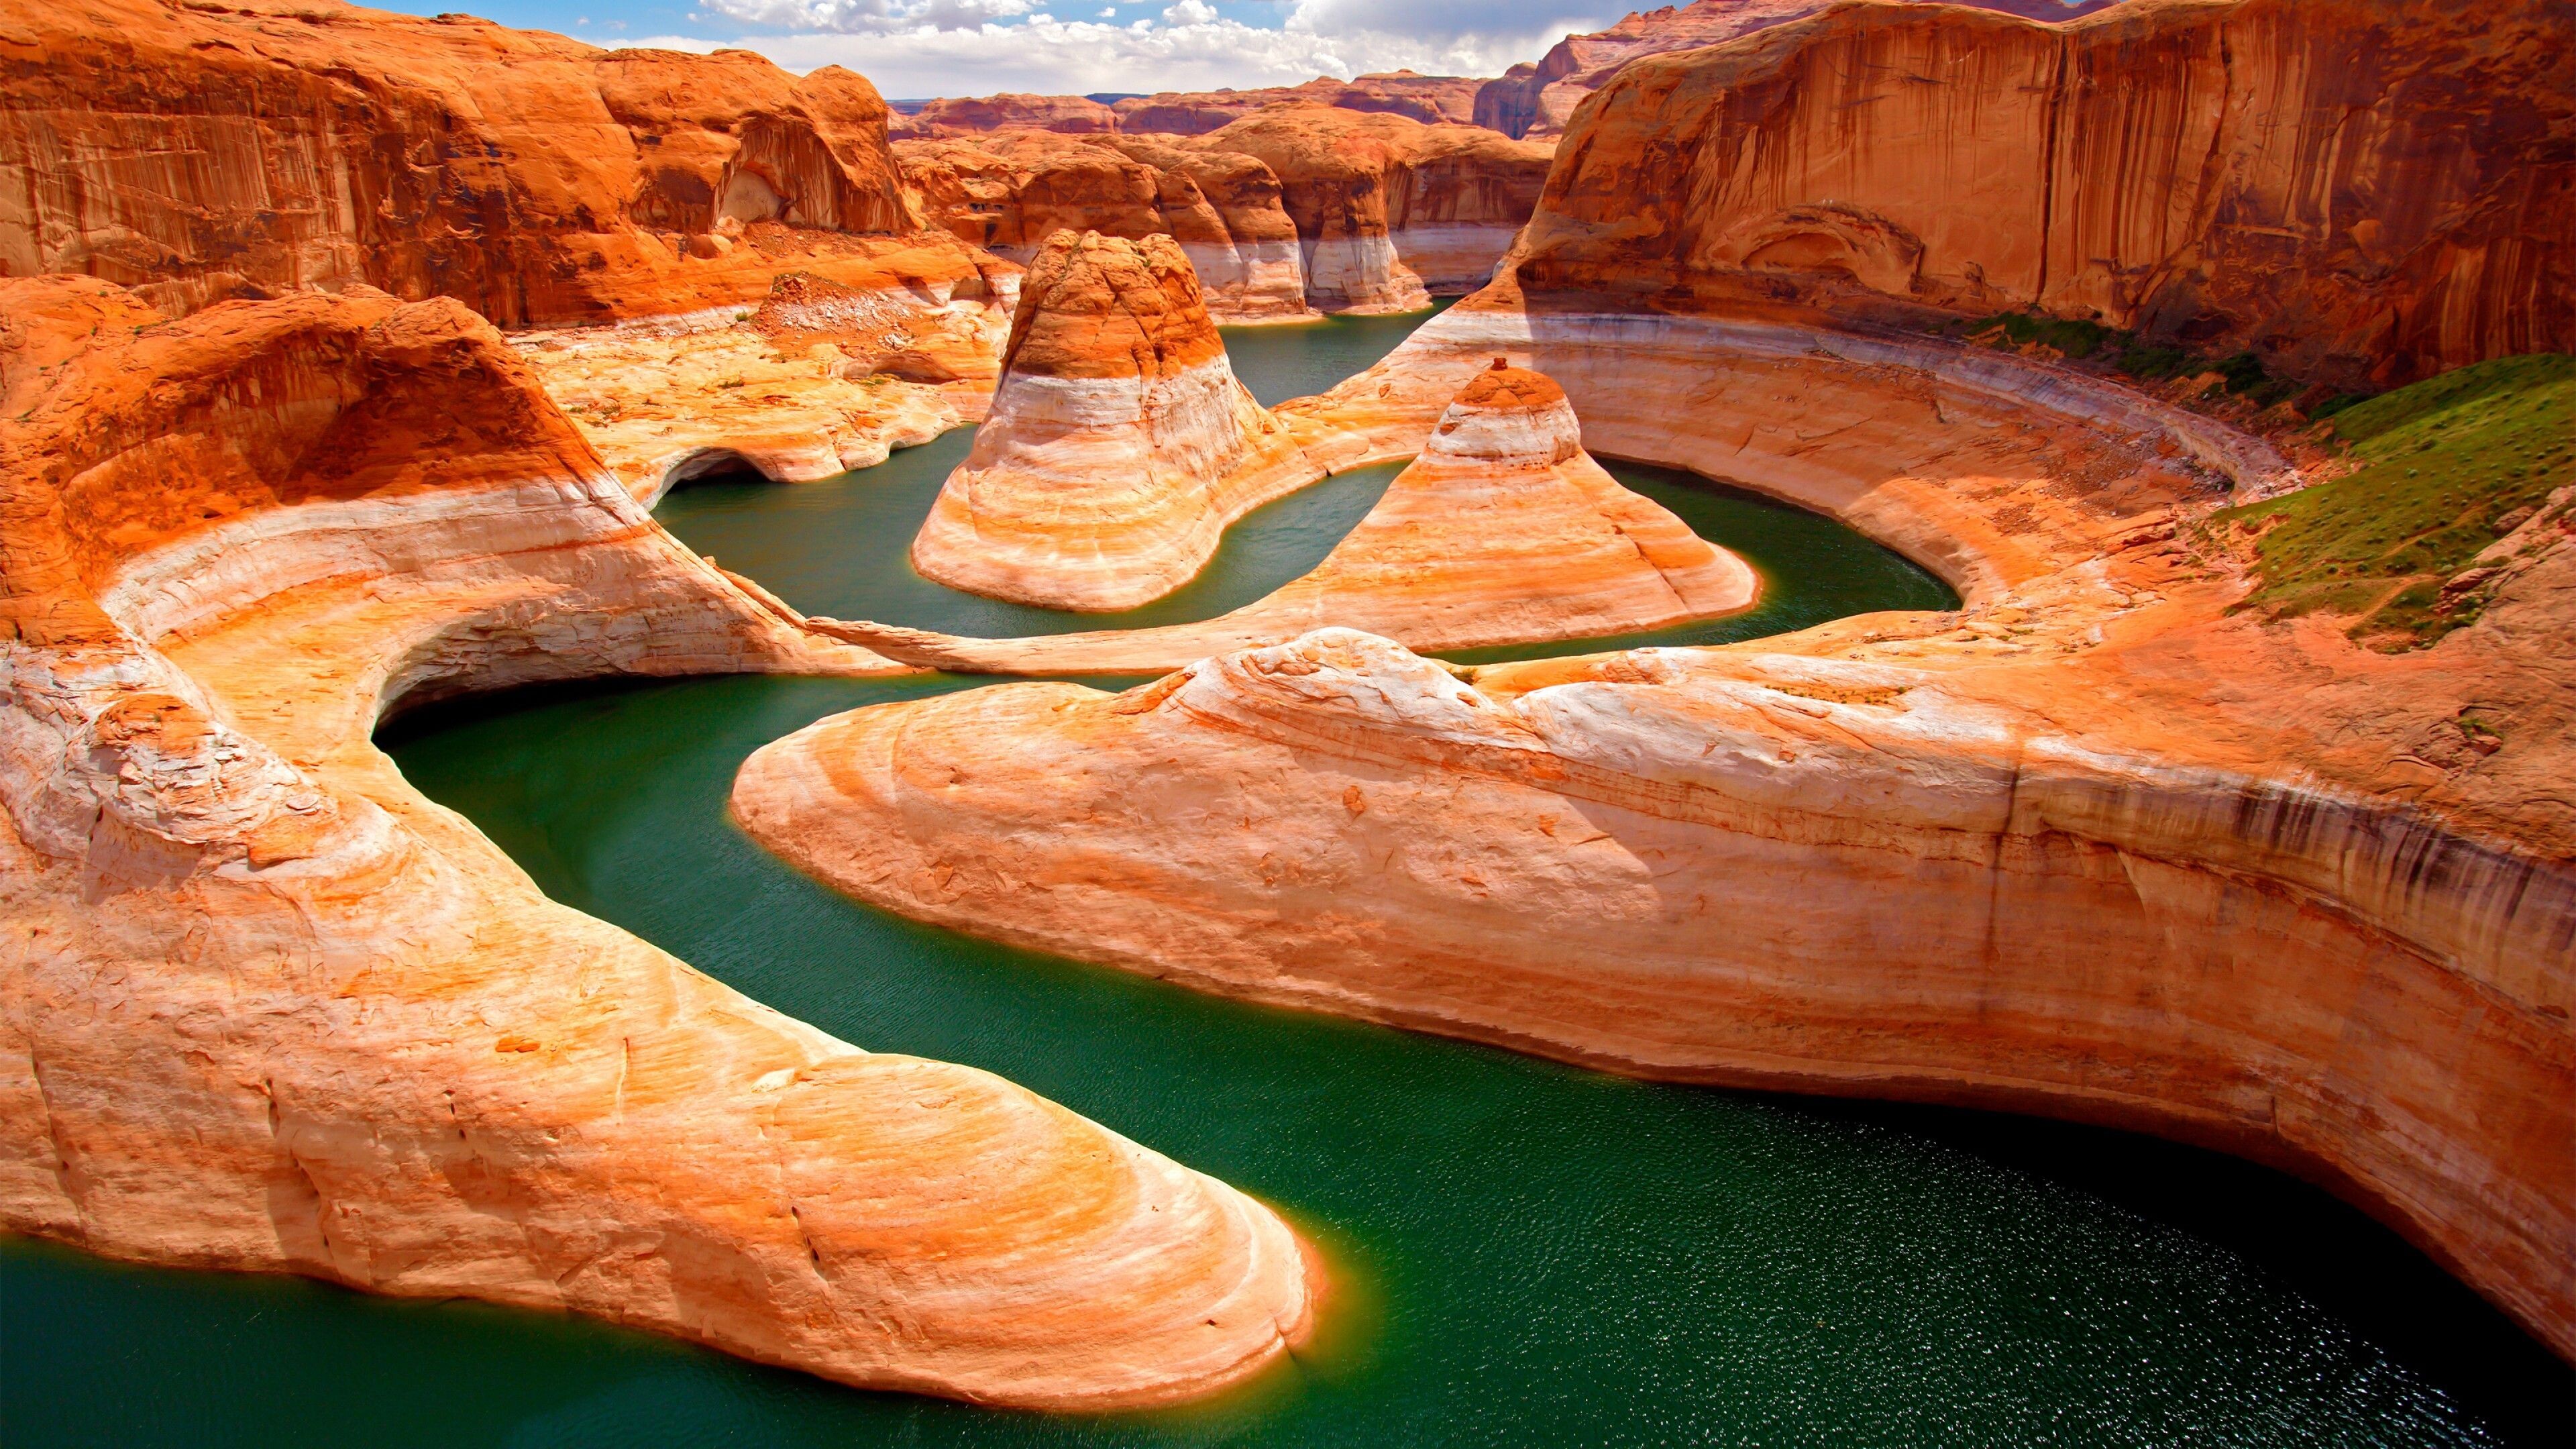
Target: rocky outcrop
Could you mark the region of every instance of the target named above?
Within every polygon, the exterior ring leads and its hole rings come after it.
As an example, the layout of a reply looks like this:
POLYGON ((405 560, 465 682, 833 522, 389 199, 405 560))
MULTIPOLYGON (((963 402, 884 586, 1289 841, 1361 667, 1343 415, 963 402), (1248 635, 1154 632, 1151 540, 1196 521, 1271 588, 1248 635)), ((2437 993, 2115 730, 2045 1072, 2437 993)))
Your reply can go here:
POLYGON ((1288 434, 1235 379, 1186 257, 1167 236, 1135 241, 1059 231, 1042 249, 1023 284, 998 390, 969 457, 947 480, 910 552, 924 576, 975 593, 1052 607, 1104 611, 1134 607, 1169 592, 1195 575, 1214 552, 1226 525, 1250 509, 1319 477, 1288 434))
POLYGON ((2372 0, 2239 0, 2239 4, 2131 4, 2058 27, 1973 10, 1850 5, 1711 49, 1632 60, 1579 117, 1512 270, 1527 293, 1608 293, 1686 308, 1801 295, 1850 311, 1912 306, 1983 312, 2033 306, 2219 352, 2250 346, 2279 372, 2337 386, 2386 385, 2492 355, 2576 347, 2576 99, 2555 77, 2567 52, 2564 14, 2542 2, 2453 12, 2372 0))
POLYGON ((1006 257, 1026 262, 1059 229, 1137 240, 1162 233, 1178 242, 1198 273, 1210 312, 1227 323, 1309 319, 1297 233, 1282 205, 1279 181, 1260 161, 1237 152, 1176 146, 1156 138, 1071 138, 1021 130, 967 141, 903 141, 895 146, 907 183, 929 223, 1006 257))
POLYGON ((737 781, 737 810, 769 846, 840 888, 912 916, 1257 999, 1302 1004, 1674 1079, 1980 1104, 2098 1121, 2222 1146, 2306 1173, 2374 1209, 2565 1352, 2576 1350, 2576 1188, 2564 1148, 2576 1128, 2576 820, 2563 795, 2576 541, 2562 540, 2436 649, 2374 654, 2322 617, 2272 622, 2228 607, 2247 587, 2230 556, 2198 544, 2197 521, 2229 495, 2295 484, 2267 445, 2062 368, 1951 344, 1777 322, 1483 307, 1452 309, 1374 370, 1292 420, 1305 437, 1380 453, 1421 446, 1443 391, 1502 351, 1564 383, 1592 447, 1723 476, 1832 513, 1938 567, 1967 601, 1962 614, 1868 616, 1757 643, 1457 670, 1349 630, 1217 657, 1122 696, 1034 683, 846 713, 766 748, 737 781), (2460 719, 2492 707, 2513 726, 2462 749, 2460 719))
POLYGON ((1665 509, 1621 486, 1584 452, 1574 414, 1554 381, 1500 361, 1473 374, 1376 505, 1315 569, 1253 604, 1199 624, 981 641, 818 618, 814 629, 934 667, 1000 673, 1129 673, 1175 669, 1214 654, 1287 641, 1326 624, 1364 629, 1426 651, 1619 634, 1736 612, 1754 603, 1759 580, 1739 558, 1704 541, 1665 509))
MULTIPOLYGON (((1816 14, 1840 0, 1694 0, 1689 5, 1630 13, 1605 31, 1565 36, 1536 63, 1519 64, 1477 88, 1469 115, 1462 118, 1514 137, 1550 138, 1563 135, 1577 106, 1628 62, 1643 56, 1711 46, 1778 24, 1816 14)), ((1943 0, 2044 22, 2072 20, 2109 6, 2113 0, 1943 0)))
POLYGON ((894 134, 914 139, 967 135, 1010 129, 1023 129, 1065 134, 1107 134, 1119 129, 1119 117, 1109 106, 1082 96, 1003 93, 983 97, 931 100, 911 113, 894 119, 894 134))
MULTIPOLYGON (((868 272, 880 258, 868 235, 914 230, 885 137, 885 106, 864 78, 831 66, 797 79, 752 53, 605 52, 555 35, 512 30, 458 14, 425 19, 321 1, 176 8, 146 0, 10 1, 0 19, 0 272, 78 272, 137 287, 174 310, 308 286, 336 291, 361 282, 410 299, 450 295, 501 324, 572 324, 758 303, 778 270, 868 272)), ((973 271, 962 251, 947 270, 973 271)))
POLYGON ((888 660, 808 636, 653 525, 489 326, 453 301, 314 296, 212 307, 176 324, 94 278, 0 281, 0 919, 0 1224, 144 1262, 306 1274, 377 1292, 577 1310, 855 1384, 1057 1409, 1159 1403, 1227 1386, 1277 1360, 1308 1319, 1315 1285, 1294 1236, 1268 1209, 985 1072, 856 1049, 754 1003, 630 935, 553 903, 464 820, 419 796, 368 739, 383 709, 460 690, 600 673, 886 672, 888 660))
POLYGON ((1347 82, 1324 76, 1297 86, 1187 93, 1167 92, 1119 100, 1112 105, 1123 132, 1203 135, 1271 105, 1314 104, 1361 112, 1395 114, 1428 124, 1473 124, 1480 80, 1450 76, 1424 76, 1404 69, 1363 75, 1347 82))
POLYGON ((1279 178, 1284 205, 1301 239, 1309 302, 1325 311, 1398 312, 1428 306, 1430 293, 1461 294, 1486 280, 1535 204, 1548 173, 1552 150, 1543 143, 1515 142, 1478 127, 1422 124, 1397 116, 1303 105, 1267 109, 1211 133, 1201 145, 1255 156, 1279 178))

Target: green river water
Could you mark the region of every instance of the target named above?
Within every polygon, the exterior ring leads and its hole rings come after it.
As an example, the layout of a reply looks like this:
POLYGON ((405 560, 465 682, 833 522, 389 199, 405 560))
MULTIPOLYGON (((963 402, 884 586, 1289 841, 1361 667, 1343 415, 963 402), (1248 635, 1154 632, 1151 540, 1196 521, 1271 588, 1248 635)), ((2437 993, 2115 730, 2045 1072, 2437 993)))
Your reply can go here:
MULTIPOLYGON (((1000 948, 855 905, 778 865, 723 818, 732 774, 751 749, 834 711, 982 683, 953 677, 874 682, 738 677, 572 687, 443 705, 389 725, 383 740, 418 787, 470 817, 556 898, 629 928, 748 993, 859 1044, 985 1066, 1283 1208, 1337 1260, 1349 1289, 1319 1350, 1261 1394, 1180 1413, 1096 1418, 1014 1414, 837 1386, 593 1322, 466 1303, 395 1303, 295 1279, 140 1270, 24 1239, 0 1239, 0 1444, 51 1445, 2426 1445, 2569 1442, 2568 1371, 2398 1240, 2328 1197, 2256 1167, 2137 1137, 2015 1118, 1642 1084, 1447 1041, 1202 996, 1129 975, 1000 948)), ((963 433, 823 485, 692 484, 659 510, 680 536, 810 611, 988 635, 1207 617, 1309 568, 1378 496, 1392 468, 1336 478, 1245 519, 1189 596, 1110 620, 990 604, 913 578, 902 554, 963 433)), ((1664 471, 1613 470, 1764 570, 1769 593, 1751 615, 1651 636, 1659 642, 1750 637, 1865 609, 1946 607, 1951 593, 1920 568, 1820 517, 1664 471)), ((1383 354, 1419 317, 1231 333, 1234 363, 1264 401, 1316 391, 1383 354)))

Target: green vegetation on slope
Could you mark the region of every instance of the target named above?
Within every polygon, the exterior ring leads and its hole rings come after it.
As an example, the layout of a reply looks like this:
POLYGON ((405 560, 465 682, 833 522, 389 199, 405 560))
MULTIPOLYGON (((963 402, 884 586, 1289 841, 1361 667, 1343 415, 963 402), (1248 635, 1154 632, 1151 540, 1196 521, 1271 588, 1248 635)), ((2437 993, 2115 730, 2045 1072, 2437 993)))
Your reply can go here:
POLYGON ((2555 488, 2576 484, 2576 356, 2540 354, 2499 359, 2467 367, 2352 405, 2336 413, 2328 425, 2361 464, 2352 474, 2269 501, 2223 510, 2212 521, 2254 530, 2262 584, 2244 603, 2279 616, 2323 610, 2358 616, 2352 636, 2391 649, 2424 645, 2475 619, 2486 601, 2479 588, 2456 589, 2446 601, 2442 585, 2465 570, 2475 556, 2523 519, 2555 488))
POLYGON ((1974 340, 1993 339, 1997 345, 2016 346, 2038 343, 2073 361, 2088 362, 2142 381, 2159 381, 2206 372, 2218 372, 2224 393, 2248 398, 2261 407, 2295 396, 2301 389, 2296 382, 2271 376, 2252 352, 2241 352, 2225 358, 2211 358, 2181 347, 2143 343, 2135 334, 2090 321, 2023 312, 2005 312, 1954 325, 1947 331, 1974 340))

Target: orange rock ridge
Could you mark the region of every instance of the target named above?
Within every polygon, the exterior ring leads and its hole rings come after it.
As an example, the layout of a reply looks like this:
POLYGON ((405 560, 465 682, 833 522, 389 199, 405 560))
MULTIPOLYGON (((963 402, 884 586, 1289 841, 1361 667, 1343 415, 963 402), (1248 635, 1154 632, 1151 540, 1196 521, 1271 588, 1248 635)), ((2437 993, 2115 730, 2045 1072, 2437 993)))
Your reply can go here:
POLYGON ((1107 134, 1119 129, 1118 116, 1110 107, 1081 96, 1001 93, 983 97, 931 100, 912 113, 892 118, 893 134, 906 138, 931 138, 1012 129, 1026 129, 1066 134, 1107 134))
POLYGON ((1102 1408, 1190 1398, 1256 1374, 1305 1329, 1316 1285, 1290 1230, 1253 1201, 982 1071, 858 1050, 746 999, 637 939, 553 902, 464 820, 420 797, 369 739, 381 711, 447 693, 598 673, 885 673, 890 661, 809 635, 677 544, 644 515, 490 326, 446 298, 408 305, 378 294, 221 304, 173 324, 104 281, 0 280, 0 658, 10 683, 0 734, 0 1224, 144 1262, 301 1273, 375 1291, 579 1310, 855 1384, 1046 1408, 1102 1408))
POLYGON ((1320 477, 1288 433, 1235 379, 1186 257, 1165 235, 1135 241, 1058 231, 1039 254, 1025 280, 992 407, 967 459, 946 481, 911 549, 912 562, 924 576, 975 593, 1058 608, 1112 610, 1136 606, 1178 588, 1205 565, 1227 525, 1250 509, 1320 477))
POLYGON ((2246 586, 2230 560, 2196 550, 2192 523, 2227 495, 2296 485, 2264 443, 2063 369, 1945 343, 1747 320, 1510 309, 1491 302, 1437 318, 1365 378, 1290 419, 1315 450, 1419 447, 1442 394, 1500 349, 1565 384, 1591 446, 1741 482, 1841 517, 1937 567, 1965 596, 1963 614, 1868 616, 1751 644, 1454 671, 1349 630, 1221 656, 1125 696, 1034 683, 846 713, 765 748, 737 780, 737 812, 773 850, 851 893, 921 919, 1256 998, 1318 1007, 1662 1077, 1978 1104, 2100 1121, 2222 1146, 2304 1173, 2369 1206, 2563 1352, 2576 1351, 2576 1186, 2564 1148, 2576 1130, 2576 820, 2563 801, 2576 553, 2563 523, 2546 523, 2487 614, 2432 649, 2393 658, 2358 648, 2328 619, 2270 623, 2226 610, 2246 586), (2469 709, 2513 719, 2501 750, 2444 749, 2469 709))
POLYGON ((1508 266, 1529 296, 1610 294, 1667 308, 1725 306, 1795 295, 1862 316, 1912 306, 1983 312, 2031 306, 2183 341, 2212 355, 2250 346, 2281 373, 2340 386, 2387 386, 2485 357, 2576 346, 2576 97, 2561 81, 2568 41, 2560 8, 2537 0, 2456 12, 2379 0, 2141 0, 2057 27, 1966 9, 1854 3, 1712 48, 1632 60, 1575 119, 1540 213, 1508 266))

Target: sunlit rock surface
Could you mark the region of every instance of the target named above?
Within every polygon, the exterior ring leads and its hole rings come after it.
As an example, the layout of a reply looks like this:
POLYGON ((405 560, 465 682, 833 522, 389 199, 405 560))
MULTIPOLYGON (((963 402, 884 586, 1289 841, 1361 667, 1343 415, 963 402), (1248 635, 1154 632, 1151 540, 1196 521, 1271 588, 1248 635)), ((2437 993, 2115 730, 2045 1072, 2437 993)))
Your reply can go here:
POLYGON ((144 0, 8 1, 0 25, 0 264, 12 275, 76 271, 139 288, 173 311, 296 287, 375 286, 404 297, 453 296, 503 326, 572 324, 758 304, 778 270, 868 272, 880 255, 870 238, 917 228, 887 149, 884 105, 866 79, 832 66, 798 79, 751 52, 604 51, 557 35, 513 30, 460 14, 424 19, 319 0, 174 9, 144 0))
POLYGON ((999 388, 969 456, 947 480, 911 549, 922 575, 970 592, 1057 608, 1112 610, 1136 606, 1169 592, 1196 574, 1216 549, 1225 526, 1254 507, 1321 476, 1282 426, 1234 378, 1186 257, 1167 236, 1125 240, 1059 231, 1039 254, 1024 281, 999 388))
POLYGON ((2386 386, 2494 355, 2576 348, 2576 99, 2564 82, 2569 30, 2562 8, 2533 1, 2452 11, 2376 0, 2142 0, 2057 26, 1963 8, 1847 5, 1717 46, 1630 61, 1574 121, 1543 206, 1508 267, 1528 294, 1584 293, 1684 309, 1801 297, 1849 314, 1902 316, 1909 305, 1978 313, 2030 306, 2180 341, 2213 355, 2248 346, 2289 375, 2345 386, 2386 386))

